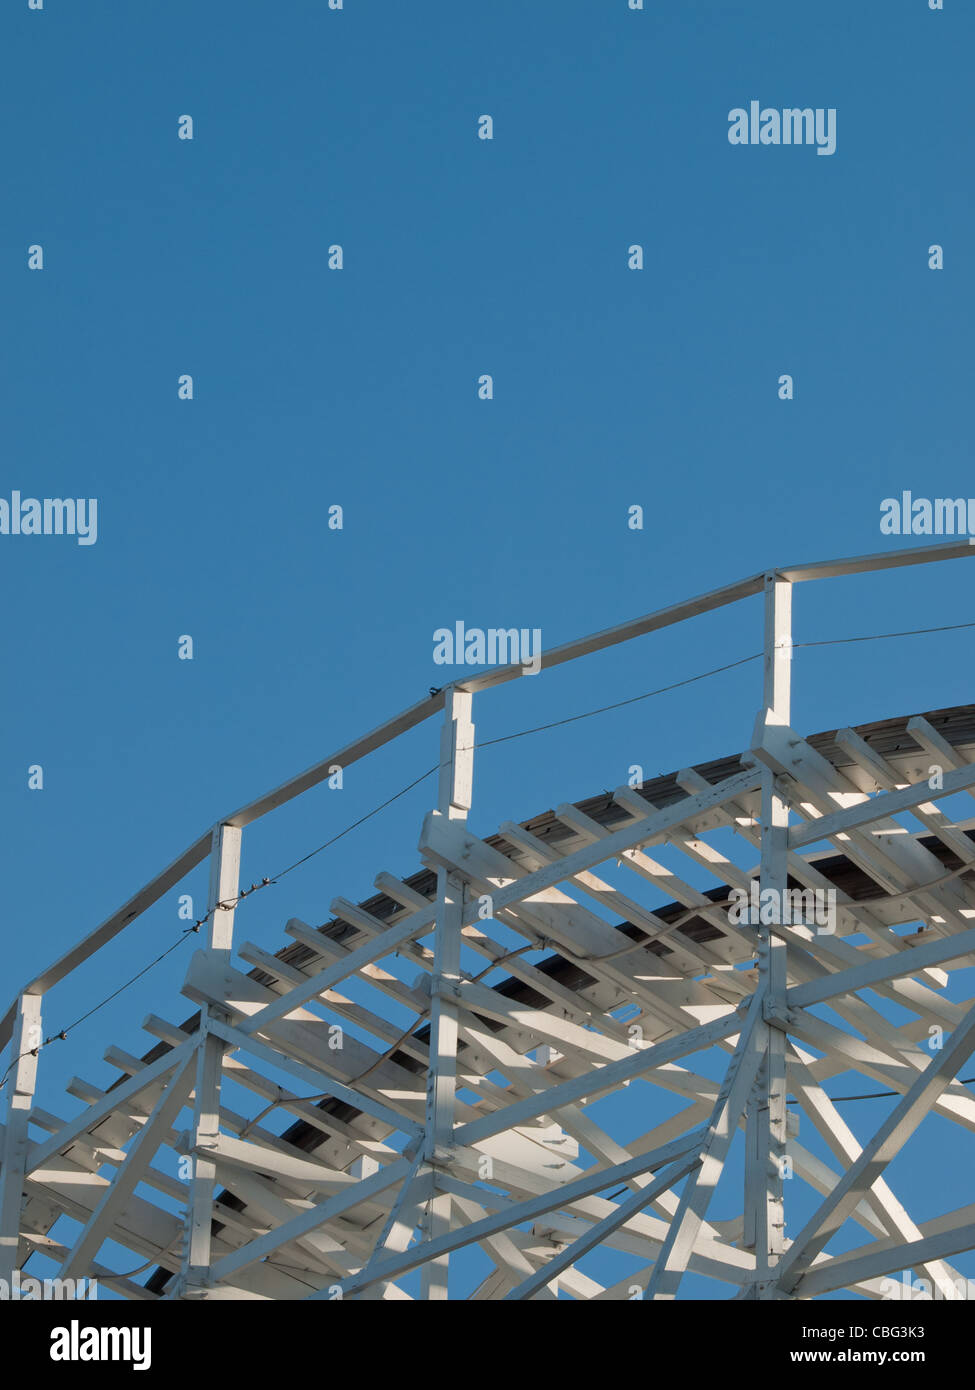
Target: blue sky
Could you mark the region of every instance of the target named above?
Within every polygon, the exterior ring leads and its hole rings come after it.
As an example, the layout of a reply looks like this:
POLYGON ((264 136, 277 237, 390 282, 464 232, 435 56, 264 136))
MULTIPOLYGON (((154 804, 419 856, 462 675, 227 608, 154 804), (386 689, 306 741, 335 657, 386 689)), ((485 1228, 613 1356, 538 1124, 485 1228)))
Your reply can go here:
MULTIPOLYGON (((927 496, 969 496, 972 287, 970 59, 975 13, 959 0, 932 14, 925 0, 662 2, 632 13, 623 0, 394 0, 233 5, 227 0, 25 5, 5 7, 0 105, 8 133, 0 239, 5 444, 0 495, 97 497, 99 540, 0 536, 6 663, 2 796, 7 995, 109 913, 215 820, 445 682, 432 660, 432 631, 446 624, 540 627, 547 647, 766 567, 924 542, 880 536, 880 501, 905 489, 927 496), (837 108, 837 149, 731 147, 727 112, 749 103, 837 108), (945 270, 928 270, 929 244, 945 246, 945 270), (31 244, 44 245, 44 271, 26 269, 31 244), (626 268, 630 244, 644 246, 644 271, 626 268), (795 400, 777 398, 780 374, 795 377, 795 400), (180 635, 194 637, 194 661, 176 659, 180 635), (194 117, 193 142, 176 139, 180 115, 194 117), (31 764, 44 766, 44 791, 27 790, 31 764), (330 244, 343 245, 344 270, 327 270, 330 244), (644 531, 626 528, 633 503, 645 507, 644 531), (182 373, 194 376, 194 400, 176 399, 182 373), (495 399, 477 399, 480 374, 493 375, 495 399), (494 117, 494 141, 476 138, 483 113, 494 117), (332 504, 344 507, 344 530, 327 529, 332 504)), ((761 697, 755 664, 651 702, 487 751, 478 760, 472 823, 479 832, 623 782, 632 762, 658 773, 744 747, 761 697)), ((762 608, 758 600, 475 700, 478 737, 488 738, 650 690, 759 650, 762 608)), ((805 732, 969 701, 969 633, 798 652, 793 723, 805 732)), ((241 910, 240 935, 276 950, 288 917, 324 922, 331 896, 367 897, 376 871, 411 872, 430 782, 241 910)), ((796 641, 971 621, 971 570, 956 563, 801 587, 796 597, 796 641)), ((437 760, 434 723, 245 833, 245 880, 272 873, 356 819, 437 760)), ((149 1008, 183 1017, 181 954, 42 1059, 48 1102, 73 1073, 104 1081, 103 1045, 144 1049, 138 1025, 149 1008)), ((174 894, 50 998, 45 1022, 59 1028, 168 944, 179 927, 174 894)))

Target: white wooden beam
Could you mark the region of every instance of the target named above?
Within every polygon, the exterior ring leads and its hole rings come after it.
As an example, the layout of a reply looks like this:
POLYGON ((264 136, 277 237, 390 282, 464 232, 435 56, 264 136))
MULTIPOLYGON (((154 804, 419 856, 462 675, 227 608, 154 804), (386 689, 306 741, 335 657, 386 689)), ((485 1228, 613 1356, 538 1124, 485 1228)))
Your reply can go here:
POLYGON ((927 779, 920 784, 910 785, 897 791, 883 793, 846 809, 810 821, 791 830, 789 836, 789 847, 796 850, 804 845, 842 836, 884 818, 889 817, 975 786, 975 765, 966 765, 954 771, 945 773, 940 786, 933 789, 927 779))
POLYGON ((702 1162, 688 1177, 677 1209, 658 1257, 645 1297, 652 1301, 674 1300, 693 1252, 712 1197, 723 1170, 724 1162, 763 1060, 764 1038, 761 1029, 763 993, 756 991, 734 1056, 731 1061, 700 1148, 696 1152, 702 1162))
POLYGON ((102 1122, 117 1110, 124 1110, 129 1103, 147 1089, 163 1080, 169 1073, 181 1065, 194 1049, 192 1040, 188 1040, 164 1054, 125 1081, 103 1094, 99 1100, 66 1124, 48 1139, 41 1142, 31 1151, 27 1166, 28 1175, 46 1165, 52 1157, 60 1153, 77 1139, 90 1135, 102 1122))
MULTIPOLYGON (((380 1273, 367 1276, 363 1273, 341 1282, 345 1296, 358 1292, 376 1277, 393 1278, 430 1260, 481 1240, 486 1236, 519 1225, 609 1187, 688 1155, 701 1139, 697 1132, 649 1154, 640 1155, 621 1165, 590 1170, 580 1178, 522 1202, 505 1204, 500 1210, 481 1221, 446 1233, 437 1239, 424 1242, 384 1261, 377 1267, 380 1273)), ((316 1293, 309 1301, 323 1296, 316 1293)))
POLYGON ((412 1161, 401 1158, 372 1175, 308 1210, 304 1211, 255 1240, 216 1261, 211 1271, 213 1284, 224 1280, 237 1271, 261 1260, 292 1240, 297 1240, 402 1181, 410 1171, 412 1161))
MULTIPOLYGON (((225 1010, 206 1004, 202 1005, 196 1057, 195 1100, 191 1142, 193 1168, 187 1205, 186 1249, 180 1278, 174 1291, 176 1297, 197 1298, 203 1296, 211 1281, 211 1233, 217 1167, 204 1151, 216 1142, 220 1127, 220 1102, 224 1041, 209 1029, 210 1020, 222 1021, 228 1017, 225 1010)), ((222 823, 214 828, 211 855, 207 957, 214 963, 229 963, 236 902, 239 891, 241 829, 222 823)))
MULTIPOLYGON (((780 1026, 769 1022, 784 1010, 787 980, 787 945, 767 924, 753 924, 757 931, 759 972, 757 991, 762 996, 764 1017, 756 1023, 756 1039, 763 1056, 747 1110, 745 1176, 745 1245, 756 1249, 756 1293, 761 1294, 769 1273, 785 1247, 785 1222, 783 1166, 786 1155, 786 1037, 780 1026)), ((791 709, 792 617, 792 584, 773 575, 766 576, 764 658, 764 706, 759 725, 789 725, 791 709)), ((788 877, 788 833, 790 806, 771 768, 762 768, 760 895, 772 895, 772 919, 782 921, 788 877)))
POLYGON ((696 1156, 675 1163, 646 1185, 631 1193, 616 1210, 594 1225, 588 1234, 580 1237, 508 1294, 508 1300, 528 1300, 534 1298, 552 1279, 582 1258, 633 1216, 637 1214, 700 1164, 701 1159, 696 1156))
POLYGON ((492 1135, 521 1124, 539 1115, 556 1112, 561 1105, 600 1095, 654 1068, 668 1064, 741 1032, 743 1025, 742 1015, 730 1009, 726 1016, 644 1049, 636 1049, 631 1056, 592 1070, 548 1089, 541 1094, 515 1102, 504 1110, 469 1122, 457 1129, 455 1139, 457 1143, 471 1146, 492 1135))
POLYGON ((19 997, 11 1044, 12 1061, 7 1078, 6 1125, 0 1157, 0 1279, 9 1290, 14 1270, 18 1268, 22 1204, 26 1173, 29 1140, 28 1125, 36 1083, 38 1052, 42 1041, 41 1026, 42 995, 24 994, 19 997))
POLYGON ((102 1245, 108 1239, 117 1214, 128 1201, 147 1169, 156 1150, 166 1139, 169 1129, 185 1104, 192 1087, 192 1063, 188 1059, 171 1079, 132 1144, 124 1162, 117 1171, 65 1259, 59 1271, 59 1277, 63 1279, 89 1276, 92 1264, 102 1245))
POLYGON ((967 1014, 965 1020, 945 1042, 943 1049, 934 1056, 827 1198, 809 1220, 779 1264, 776 1281, 781 1290, 792 1291, 810 1262, 826 1245, 843 1224, 865 1191, 871 1187, 953 1077, 975 1047, 975 1010, 974 1006, 967 1014))
MULTIPOLYGON (((458 1039, 458 1011, 456 999, 447 987, 459 985, 461 976, 460 955, 465 897, 464 881, 443 864, 437 868, 437 904, 434 944, 434 965, 431 983, 430 1038, 423 1157, 432 1167, 432 1192, 425 1211, 425 1229, 432 1240, 449 1231, 452 1198, 438 1187, 436 1165, 449 1163, 453 1153, 458 1039)), ((473 777, 474 725, 471 720, 472 695, 452 688, 446 700, 441 738, 437 814, 449 823, 465 824, 472 801, 473 777)), ((422 1296, 425 1301, 442 1301, 448 1298, 448 1257, 444 1255, 424 1265, 422 1273, 422 1296)))

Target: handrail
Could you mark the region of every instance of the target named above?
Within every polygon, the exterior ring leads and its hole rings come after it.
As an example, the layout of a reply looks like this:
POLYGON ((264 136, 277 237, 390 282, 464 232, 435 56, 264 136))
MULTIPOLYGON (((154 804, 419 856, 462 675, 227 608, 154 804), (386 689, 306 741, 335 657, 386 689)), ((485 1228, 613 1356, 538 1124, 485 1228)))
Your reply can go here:
MULTIPOLYGON (((562 664, 733 603, 762 591, 769 577, 796 583, 971 556, 975 556, 975 537, 928 546, 789 567, 759 573, 701 595, 571 641, 541 654, 541 669, 562 664)), ((346 768, 443 709, 449 689, 476 692, 525 676, 525 668, 520 663, 490 668, 453 682, 419 702, 216 823, 243 828, 324 780, 336 765, 346 768)), ((20 995, 43 994, 120 933, 209 855, 213 830, 209 830, 116 911, 18 992, 0 1023, 0 1050, 10 1041, 20 995)))

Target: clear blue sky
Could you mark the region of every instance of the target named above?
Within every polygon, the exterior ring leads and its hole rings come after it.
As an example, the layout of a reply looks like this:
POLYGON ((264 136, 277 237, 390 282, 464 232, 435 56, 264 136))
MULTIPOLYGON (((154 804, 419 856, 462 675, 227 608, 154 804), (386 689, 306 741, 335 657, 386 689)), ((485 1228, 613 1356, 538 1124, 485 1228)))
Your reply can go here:
MULTIPOLYGON (((5 996, 90 929, 215 820, 445 682, 431 658, 433 629, 448 624, 541 627, 546 647, 769 566, 925 542, 879 535, 880 502, 889 495, 975 496, 971 463, 971 60, 975 9, 959 0, 932 14, 925 1, 648 0, 642 13, 617 0, 347 0, 341 13, 316 0, 107 3, 10 0, 2 20, 0 103, 7 135, 0 233, 4 424, 2 495, 97 497, 99 540, 0 536, 5 661, 2 778, 5 996), (727 112, 749 104, 837 108, 837 151, 730 146, 727 112), (929 244, 945 246, 945 271, 928 270, 929 244), (176 399, 180 374, 194 375, 195 400, 176 399), (29 245, 44 245, 44 271, 27 270, 29 245), (645 270, 626 268, 630 244, 644 245, 645 270), (327 270, 329 244, 344 246, 345 269, 327 270), (494 376, 495 400, 477 400, 480 374, 494 376), (27 790, 30 764, 44 766, 44 791, 27 790), (778 400, 780 374, 795 377, 795 400, 778 400), (626 528, 632 503, 645 507, 645 530, 626 528), (195 660, 176 659, 181 634, 194 637, 195 660), (476 139, 481 114, 494 117, 494 141, 476 139), (193 142, 176 139, 182 114, 194 117, 193 142), (331 504, 344 507, 344 531, 326 527, 331 504)), ((482 754, 472 823, 479 832, 623 782, 633 762, 655 773, 743 748, 760 702, 760 669, 752 665, 692 688, 482 754)), ((487 738, 662 686, 759 649, 760 600, 476 700, 477 736, 487 738)), ((966 632, 798 653, 794 721, 804 732, 971 700, 971 637, 966 632)), ((410 872, 431 782, 239 912, 240 936, 276 950, 288 917, 324 922, 332 895, 368 896, 376 871, 410 872)), ((801 588, 796 600, 797 641, 972 620, 973 569, 959 563, 801 588)), ((272 873, 373 807, 437 759, 433 723, 245 834, 245 880, 272 873)), ((43 1058, 44 1100, 56 1110, 71 1073, 104 1084, 103 1045, 143 1051, 143 1014, 191 1012, 175 995, 187 958, 181 953, 43 1058)), ((47 1025, 60 1027, 169 943, 178 928, 175 893, 48 1001, 47 1025)))

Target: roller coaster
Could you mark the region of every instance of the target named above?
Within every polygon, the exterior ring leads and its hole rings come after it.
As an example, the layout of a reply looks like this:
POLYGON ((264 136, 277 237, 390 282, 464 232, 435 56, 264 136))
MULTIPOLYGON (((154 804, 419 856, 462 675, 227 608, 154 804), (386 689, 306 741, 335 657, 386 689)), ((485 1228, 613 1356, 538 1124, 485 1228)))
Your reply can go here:
POLYGON ((941 1299, 965 1298, 967 1284, 950 1260, 975 1247, 975 1206, 916 1221, 896 1194, 887 1168, 904 1150, 929 1151, 938 1119, 975 1132, 975 1096, 960 1074, 975 1046, 975 999, 960 998, 954 974, 975 966, 975 831, 940 804, 975 790, 975 704, 805 735, 791 726, 792 590, 798 584, 975 555, 975 545, 953 542, 769 571, 541 653, 541 672, 757 595, 764 598, 763 681, 758 716, 741 752, 564 805, 482 836, 469 823, 475 770, 474 700, 525 673, 519 664, 474 670, 216 824, 110 917, 18 992, 0 1027, 6 1097, 0 1176, 0 1278, 23 1277, 34 1255, 129 1300, 668 1300, 687 1295, 691 1275, 711 1282, 717 1297, 751 1299, 884 1298, 890 1276, 912 1269, 941 1299), (236 906, 252 890, 240 881, 241 835, 250 824, 434 716, 440 719, 437 801, 420 826, 418 871, 405 878, 383 870, 368 901, 335 898, 324 926, 291 918, 275 953, 234 936, 236 906), (152 1045, 104 1051, 119 1076, 106 1090, 75 1078, 69 1120, 40 1106, 46 996, 208 859, 210 893, 182 990, 186 1003, 144 1019, 152 1045), (874 1134, 857 1137, 838 1105, 834 1082, 856 1074, 891 1097, 874 1134), (818 894, 829 915, 792 909, 818 894), (832 1163, 804 1143, 807 1128, 819 1136, 832 1163))

